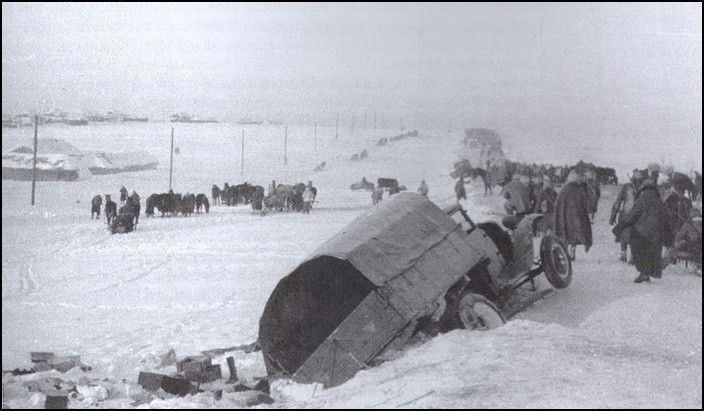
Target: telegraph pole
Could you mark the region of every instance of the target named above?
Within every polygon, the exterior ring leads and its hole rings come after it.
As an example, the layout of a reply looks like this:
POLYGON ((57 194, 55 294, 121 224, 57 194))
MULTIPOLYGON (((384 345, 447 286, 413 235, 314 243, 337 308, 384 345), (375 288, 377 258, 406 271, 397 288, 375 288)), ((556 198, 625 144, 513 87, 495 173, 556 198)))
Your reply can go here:
POLYGON ((335 134, 335 140, 338 140, 339 138, 339 112, 336 117, 335 134))
POLYGON ((32 207, 35 203, 35 192, 37 173, 37 157, 38 135, 38 115, 35 115, 35 121, 34 140, 33 173, 32 183, 31 200, 32 207))
POLYGON ((317 150, 317 121, 318 120, 314 121, 314 150, 318 151, 317 150))
POLYGON ((171 136, 171 140, 170 161, 169 182, 169 191, 173 190, 172 189, 172 181, 173 161, 174 141, 174 128, 172 125, 171 136))
POLYGON ((285 126, 285 130, 284 147, 284 165, 287 166, 287 130, 287 126, 285 126))
POLYGON ((241 143, 241 177, 243 177, 244 165, 244 136, 245 132, 243 128, 242 132, 241 143))

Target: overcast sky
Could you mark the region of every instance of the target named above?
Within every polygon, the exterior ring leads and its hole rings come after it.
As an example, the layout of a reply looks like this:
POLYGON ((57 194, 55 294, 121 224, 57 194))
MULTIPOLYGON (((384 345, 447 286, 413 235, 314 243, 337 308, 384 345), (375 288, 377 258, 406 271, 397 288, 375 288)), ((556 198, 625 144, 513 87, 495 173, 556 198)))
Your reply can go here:
POLYGON ((636 135, 655 145, 665 136, 700 145, 702 110, 702 4, 334 4, 2 4, 2 114, 57 108, 72 110, 122 110, 161 119, 176 111, 234 119, 242 116, 277 117, 291 122, 314 117, 331 120, 335 112, 382 113, 393 122, 402 116, 408 125, 445 124, 461 127, 479 124, 536 134, 569 135, 578 132, 603 138, 611 133, 636 135))

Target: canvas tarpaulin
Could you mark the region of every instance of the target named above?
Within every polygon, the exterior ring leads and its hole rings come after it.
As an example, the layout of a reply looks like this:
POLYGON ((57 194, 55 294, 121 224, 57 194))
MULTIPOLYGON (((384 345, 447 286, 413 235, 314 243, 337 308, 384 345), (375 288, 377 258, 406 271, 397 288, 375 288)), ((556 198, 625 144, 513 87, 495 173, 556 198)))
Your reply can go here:
MULTIPOLYGON (((329 350, 319 347, 324 340, 326 344, 338 344, 330 338, 331 334, 354 335, 350 330, 338 329, 347 326, 354 328, 362 327, 365 320, 372 325, 380 313, 361 313, 350 315, 359 306, 373 311, 378 304, 360 304, 374 289, 403 321, 393 326, 399 328, 421 314, 431 304, 444 295, 445 291, 481 259, 482 251, 472 244, 470 239, 460 226, 428 199, 414 193, 398 193, 354 220, 346 227, 326 242, 306 261, 279 283, 268 301, 260 321, 259 337, 269 372, 282 371, 290 375, 314 353, 325 356, 329 350)), ((369 347, 379 347, 389 341, 371 341, 363 347, 358 344, 347 345, 367 356, 375 354, 369 347)), ((391 338, 398 330, 378 333, 379 338, 391 338)), ((326 361, 315 358, 310 360, 323 365, 326 361)), ((355 357, 357 362, 365 362, 367 358, 355 357)))

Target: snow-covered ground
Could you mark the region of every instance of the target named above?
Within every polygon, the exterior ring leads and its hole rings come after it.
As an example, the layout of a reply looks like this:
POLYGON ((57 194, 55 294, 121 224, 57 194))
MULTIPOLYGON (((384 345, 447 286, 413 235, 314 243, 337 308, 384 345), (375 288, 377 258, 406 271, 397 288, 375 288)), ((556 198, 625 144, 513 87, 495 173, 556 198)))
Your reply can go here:
MULTIPOLYGON (((413 191, 425 177, 433 201, 442 206, 453 202, 453 183, 449 175, 460 134, 421 130, 421 137, 377 147, 372 142, 395 131, 341 131, 337 142, 332 127, 318 127, 316 139, 312 127, 288 127, 288 167, 283 166, 284 127, 245 126, 244 180, 265 186, 272 179, 284 182, 313 180, 320 192, 314 211, 308 215, 289 213, 253 214, 248 207, 212 206, 210 214, 175 218, 142 218, 135 233, 109 236, 104 221, 89 220, 90 199, 94 194, 116 193, 122 184, 143 196, 168 189, 168 147, 172 123, 90 125, 85 127, 49 126, 40 129, 41 136, 62 138, 84 150, 147 150, 160 161, 160 169, 141 173, 88 177, 75 182, 37 184, 37 206, 29 207, 30 183, 2 181, 2 368, 28 367, 30 350, 73 351, 94 368, 87 376, 104 379, 107 392, 89 395, 71 406, 129 407, 138 371, 155 369, 164 353, 173 348, 180 356, 255 341, 259 316, 274 285, 320 244, 372 203, 368 192, 349 191, 349 184, 362 178, 395 177, 413 191), (366 147, 370 158, 354 163, 347 158, 366 147), (322 161, 327 161, 326 171, 316 173, 311 170, 322 161)), ((284 382, 274 383, 275 406, 327 407, 637 406, 702 407, 702 280, 681 266, 667 268, 664 278, 649 285, 633 285, 634 268, 618 262, 618 250, 605 219, 615 191, 606 189, 595 229, 595 245, 589 254, 578 253, 573 284, 565 290, 555 291, 500 329, 482 333, 456 331, 404 352, 401 358, 364 371, 345 384, 330 390, 284 382)), ((176 124, 174 190, 209 194, 212 184, 240 183, 241 126, 232 124, 176 124)), ((14 407, 43 405, 43 396, 27 394, 20 383, 54 374, 42 373, 23 377, 3 377, 3 406, 14 407)), ((498 195, 484 199, 476 185, 465 206, 477 220, 496 218, 500 203, 498 195)), ((236 397, 226 395, 218 403, 208 394, 152 402, 150 406, 241 406, 236 397)), ((265 373, 259 354, 235 353, 239 374, 247 378, 265 373)), ((31 129, 3 130, 2 149, 31 141, 31 129)), ((80 379, 80 372, 71 371, 68 377, 80 379)))

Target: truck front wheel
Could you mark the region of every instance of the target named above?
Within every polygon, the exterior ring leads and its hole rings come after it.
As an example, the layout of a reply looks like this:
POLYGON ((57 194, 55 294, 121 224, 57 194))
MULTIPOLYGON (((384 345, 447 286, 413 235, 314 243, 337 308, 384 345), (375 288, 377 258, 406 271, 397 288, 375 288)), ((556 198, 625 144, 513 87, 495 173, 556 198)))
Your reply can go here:
POLYGON ((541 261, 546 277, 550 283, 554 287, 558 289, 566 288, 570 284, 572 276, 572 271, 571 260, 567 251, 567 247, 560 239, 553 235, 547 235, 542 240, 540 249, 541 257, 541 261))
POLYGON ((475 330, 487 330, 496 328, 506 323, 506 318, 498 307, 485 297, 479 294, 469 293, 464 296, 460 302, 458 308, 458 315, 464 329, 475 330))

